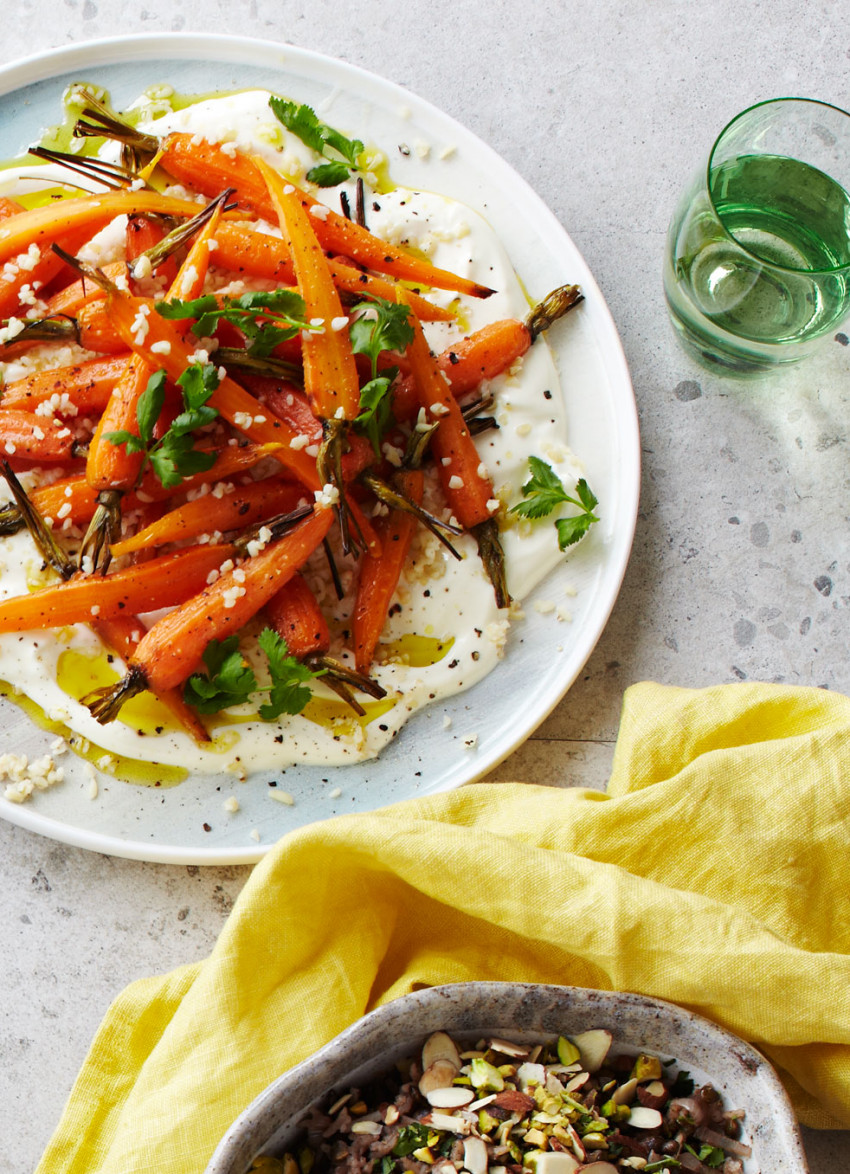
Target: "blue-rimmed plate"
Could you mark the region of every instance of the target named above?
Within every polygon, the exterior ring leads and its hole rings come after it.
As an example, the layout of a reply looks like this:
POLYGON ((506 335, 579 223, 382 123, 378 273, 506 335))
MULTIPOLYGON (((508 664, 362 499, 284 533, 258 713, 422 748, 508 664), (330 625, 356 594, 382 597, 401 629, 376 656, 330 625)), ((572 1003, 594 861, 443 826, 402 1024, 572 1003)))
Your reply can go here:
MULTIPOLYGON (((515 749, 553 709, 580 672, 605 626, 621 585, 632 543, 639 493, 639 437, 632 387, 616 328, 592 275, 564 229, 526 183, 486 145, 441 111, 397 86, 347 64, 294 47, 229 36, 164 34, 103 40, 43 53, 0 71, 0 158, 14 158, 58 119, 62 91, 80 79, 106 87, 118 109, 154 83, 167 83, 186 94, 264 87, 321 108, 328 117, 391 151, 396 144, 423 139, 455 148, 439 165, 412 152, 393 155, 392 174, 397 183, 436 189, 486 213, 526 288, 536 297, 567 280, 581 284, 586 300, 580 311, 550 332, 549 341, 562 377, 570 442, 604 508, 595 530, 544 583, 547 596, 575 589, 572 624, 559 625, 531 609, 511 636, 504 661, 475 688, 417 714, 377 760, 343 767, 289 767, 281 784, 296 800, 292 807, 269 801, 266 776, 238 785, 240 812, 226 816, 221 800, 234 789, 233 777, 193 777, 177 786, 161 790, 107 779, 93 800, 87 776, 70 765, 67 781, 19 805, 0 799, 0 815, 21 826, 66 843, 118 856, 174 863, 234 864, 254 861, 289 829, 333 815, 373 809, 402 799, 447 790, 478 779, 515 749), (477 749, 464 749, 463 733, 477 733, 477 749), (444 729, 444 715, 453 718, 451 730, 444 729)), ((51 739, 9 702, 0 702, 0 751, 44 755, 51 739)))

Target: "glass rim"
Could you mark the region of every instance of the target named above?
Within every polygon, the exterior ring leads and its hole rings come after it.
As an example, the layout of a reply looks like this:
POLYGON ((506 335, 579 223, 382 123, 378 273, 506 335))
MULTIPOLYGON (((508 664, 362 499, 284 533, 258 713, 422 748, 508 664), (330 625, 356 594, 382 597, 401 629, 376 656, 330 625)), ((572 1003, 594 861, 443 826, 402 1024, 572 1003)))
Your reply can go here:
POLYGON ((727 227, 715 203, 711 185, 711 172, 715 154, 722 139, 733 126, 748 115, 764 106, 777 105, 781 103, 802 103, 829 109, 850 119, 850 112, 834 104, 818 99, 795 96, 784 96, 776 98, 764 99, 749 106, 730 119, 717 135, 711 148, 705 173, 705 185, 710 205, 716 219, 730 241, 764 267, 777 272, 812 276, 850 273, 850 262, 844 265, 822 268, 798 268, 766 260, 738 239, 727 227))

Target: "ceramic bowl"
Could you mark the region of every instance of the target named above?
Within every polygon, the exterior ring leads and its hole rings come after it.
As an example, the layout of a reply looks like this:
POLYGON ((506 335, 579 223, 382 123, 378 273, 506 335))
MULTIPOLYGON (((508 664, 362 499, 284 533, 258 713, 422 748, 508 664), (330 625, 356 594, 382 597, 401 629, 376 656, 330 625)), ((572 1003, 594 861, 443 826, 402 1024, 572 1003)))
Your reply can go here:
POLYGON ((744 1139, 752 1146, 753 1156, 745 1162, 745 1174, 806 1174, 808 1169, 793 1111, 778 1077, 764 1057, 743 1041, 701 1017, 665 1002, 633 994, 567 987, 511 983, 471 982, 427 988, 398 999, 363 1017, 312 1056, 278 1078, 242 1113, 225 1135, 207 1167, 206 1174, 245 1174, 259 1153, 281 1153, 297 1131, 306 1110, 334 1090, 339 1092, 392 1066, 395 1060, 415 1053, 428 1035, 439 1029, 468 1042, 491 1033, 520 1043, 599 1027, 610 1030, 620 1050, 644 1050, 675 1061, 699 1083, 713 1082, 729 1107, 746 1110, 744 1139))

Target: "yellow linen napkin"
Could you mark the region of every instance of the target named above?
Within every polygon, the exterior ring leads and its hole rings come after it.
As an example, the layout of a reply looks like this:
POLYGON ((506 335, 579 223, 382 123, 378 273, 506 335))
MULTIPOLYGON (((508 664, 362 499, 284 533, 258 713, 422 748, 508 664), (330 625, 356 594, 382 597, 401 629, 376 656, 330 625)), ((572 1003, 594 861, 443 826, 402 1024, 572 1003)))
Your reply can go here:
POLYGON ((261 1089, 367 1011, 421 986, 476 979, 537 981, 633 991, 668 999, 711 1018, 759 1046, 779 1065, 803 1122, 820 1127, 850 1126, 850 787, 850 699, 818 690, 743 684, 696 691, 640 684, 628 691, 608 794, 516 784, 483 784, 361 815, 337 818, 292 832, 255 868, 207 962, 133 984, 117 999, 99 1030, 38 1174, 200 1174, 226 1127, 261 1089))

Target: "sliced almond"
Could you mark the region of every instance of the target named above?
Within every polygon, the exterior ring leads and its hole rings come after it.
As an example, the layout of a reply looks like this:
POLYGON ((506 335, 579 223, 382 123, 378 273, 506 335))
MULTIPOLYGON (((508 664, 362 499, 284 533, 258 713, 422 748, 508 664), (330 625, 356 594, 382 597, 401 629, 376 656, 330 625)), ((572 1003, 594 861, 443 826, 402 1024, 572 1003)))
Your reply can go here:
POLYGON ((473 1101, 475 1094, 470 1087, 452 1085, 444 1087, 435 1088, 426 1094, 426 1099, 433 1108, 444 1109, 453 1109, 465 1106, 473 1101))
POLYGON ((350 1130, 351 1133, 377 1136, 382 1132, 382 1127, 380 1123, 370 1120, 360 1120, 352 1123, 350 1130))
POLYGON ((492 1049, 502 1054, 516 1058, 523 1058, 529 1056, 529 1049, 521 1045, 499 1038, 492 1038, 489 1042, 492 1049))
POLYGON ((456 1046, 446 1032, 435 1032, 427 1039, 422 1050, 422 1064, 423 1070, 428 1068, 437 1061, 445 1060, 450 1062, 459 1070, 461 1066, 461 1059, 456 1046))
POLYGON ((545 1067, 541 1064, 526 1062, 521 1065, 517 1068, 516 1076, 522 1090, 532 1085, 545 1086, 546 1072, 545 1067))
POLYGON ((536 1158, 535 1169, 536 1174, 572 1174, 579 1169, 580 1164, 577 1158, 570 1154, 562 1151, 552 1151, 542 1153, 536 1158))
POLYGON ((642 1129, 657 1129, 662 1125, 663 1121, 661 1113, 656 1109, 640 1105, 632 1106, 628 1122, 629 1125, 635 1128, 642 1129))
POLYGON ((472 1174, 487 1174, 488 1162, 488 1153, 487 1148, 483 1140, 477 1137, 467 1137, 463 1143, 463 1166, 472 1174))
POLYGON ((611 1097, 612 1102, 619 1105, 631 1105, 635 1098, 638 1088, 638 1083, 636 1079, 630 1079, 614 1091, 611 1097))
POLYGON ((470 1122, 461 1117, 433 1111, 423 1119, 423 1124, 429 1124, 434 1128, 457 1134, 461 1136, 468 1135, 471 1131, 472 1127, 470 1122))
POLYGON ((569 1080, 566 1086, 566 1091, 569 1093, 577 1090, 581 1088, 587 1083, 590 1078, 590 1074, 585 1071, 581 1071, 569 1080))
POLYGON ((429 1093, 436 1089, 451 1086, 460 1069, 448 1060, 438 1060, 426 1068, 421 1077, 418 1084, 419 1090, 423 1096, 427 1097, 429 1093))
POLYGON ((580 1174, 619 1174, 614 1165, 607 1161, 601 1160, 599 1161, 594 1161, 580 1167, 580 1174))
POLYGON ((589 1073, 593 1074, 601 1068, 608 1054, 612 1041, 612 1036, 609 1031, 602 1029, 593 1029, 572 1037, 572 1041, 580 1051, 582 1065, 589 1073))

